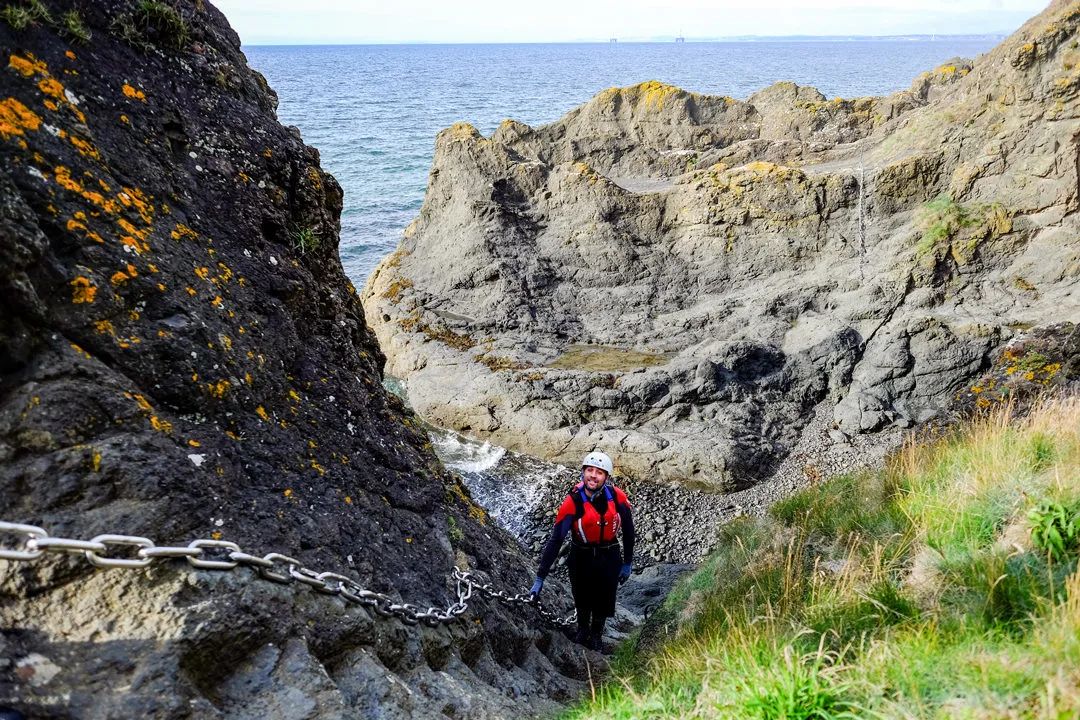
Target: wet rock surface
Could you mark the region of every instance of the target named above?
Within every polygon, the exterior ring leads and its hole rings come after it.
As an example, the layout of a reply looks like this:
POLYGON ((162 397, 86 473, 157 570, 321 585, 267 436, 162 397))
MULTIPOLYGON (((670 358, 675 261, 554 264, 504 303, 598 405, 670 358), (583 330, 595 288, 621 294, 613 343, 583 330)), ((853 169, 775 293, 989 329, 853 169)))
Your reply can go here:
MULTIPOLYGON (((341 190, 296 130, 276 123, 276 96, 246 63, 236 35, 208 1, 158 3, 156 21, 125 0, 82 3, 47 0, 50 17, 18 31, 0 22, 0 386, 0 519, 42 526, 54 535, 85 540, 100 534, 144 536, 163 546, 199 539, 237 542, 248 554, 284 553, 319 571, 337 571, 397 601, 444 608, 457 599, 451 571, 458 564, 505 591, 529 585, 528 560, 438 462, 411 412, 381 388, 383 357, 337 257, 341 190), (76 10, 86 39, 63 30, 58 18, 76 10)), ((277 585, 242 567, 230 572, 192 569, 182 560, 157 560, 148 568, 95 570, 81 554, 50 554, 33 562, 0 562, 0 702, 34 717, 514 717, 550 713, 587 687, 584 661, 530 609, 474 596, 462 621, 440 628, 412 627, 297 584, 277 585)), ((132 559, 137 548, 109 545, 109 555, 132 559)), ((10 549, 22 538, 5 533, 0 542, 10 549)))
POLYGON ((376 268, 363 293, 366 312, 387 357, 387 372, 407 379, 417 412, 431 422, 568 465, 596 447, 612 454, 623 473, 639 478, 733 492, 769 481, 824 417, 834 445, 868 434, 889 434, 939 418, 958 393, 988 370, 1003 347, 1027 330, 1080 317, 1076 157, 1080 126, 1077 41, 1080 4, 1057 1, 991 52, 973 61, 952 61, 914 80, 910 89, 885 98, 827 99, 813 89, 782 82, 742 101, 702 96, 653 82, 604 92, 555 123, 537 129, 509 121, 485 139, 472 127, 459 124, 440 133, 424 206, 396 252, 376 268))

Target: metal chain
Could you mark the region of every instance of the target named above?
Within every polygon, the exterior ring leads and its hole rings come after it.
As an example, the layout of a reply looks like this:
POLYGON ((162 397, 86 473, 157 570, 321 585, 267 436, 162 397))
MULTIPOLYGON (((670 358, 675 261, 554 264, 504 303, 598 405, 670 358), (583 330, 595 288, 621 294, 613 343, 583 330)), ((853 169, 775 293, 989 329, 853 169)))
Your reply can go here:
POLYGON ((454 567, 453 574, 456 584, 457 600, 445 609, 430 607, 426 610, 407 603, 398 603, 388 595, 368 590, 349 577, 333 572, 318 572, 303 565, 299 560, 275 552, 259 556, 246 553, 234 542, 199 538, 184 546, 159 546, 146 537, 110 534, 97 535, 89 541, 51 536, 45 529, 36 526, 0 521, 0 533, 23 535, 24 539, 20 549, 0 548, 0 560, 34 562, 47 553, 83 553, 89 563, 98 568, 144 568, 161 559, 185 558, 193 569, 231 571, 240 566, 251 567, 259 578, 281 584, 300 583, 319 593, 338 596, 349 602, 368 608, 380 617, 396 617, 407 625, 425 624, 432 627, 454 621, 468 610, 468 602, 474 591, 511 605, 517 604, 534 605, 541 616, 561 628, 573 624, 576 614, 562 619, 539 604, 535 597, 528 593, 510 595, 474 578, 473 574, 454 567), (110 546, 138 546, 134 558, 110 557, 110 546))

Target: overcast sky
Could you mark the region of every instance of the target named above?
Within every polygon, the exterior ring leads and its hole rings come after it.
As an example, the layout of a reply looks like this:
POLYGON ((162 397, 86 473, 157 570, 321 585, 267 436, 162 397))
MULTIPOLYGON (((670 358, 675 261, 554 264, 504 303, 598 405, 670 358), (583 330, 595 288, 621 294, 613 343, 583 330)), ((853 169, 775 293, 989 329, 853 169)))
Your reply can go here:
POLYGON ((395 43, 558 42, 645 38, 683 34, 688 38, 748 35, 853 35, 1010 33, 1047 6, 1047 0, 546 0, 523 2, 508 0, 242 0, 212 0, 228 17, 245 44, 395 43))

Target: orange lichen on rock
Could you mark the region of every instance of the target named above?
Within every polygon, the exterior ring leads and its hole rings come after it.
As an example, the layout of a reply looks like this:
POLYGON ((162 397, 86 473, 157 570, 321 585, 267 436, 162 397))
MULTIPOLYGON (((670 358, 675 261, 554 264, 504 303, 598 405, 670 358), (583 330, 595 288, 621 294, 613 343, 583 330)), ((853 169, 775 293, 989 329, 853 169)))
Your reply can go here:
POLYGON ((172 238, 178 241, 185 238, 193 240, 197 240, 199 236, 196 232, 187 226, 181 223, 177 223, 175 228, 171 233, 172 238))
POLYGON ((172 424, 164 420, 160 420, 156 415, 150 418, 151 425, 154 429, 167 435, 172 433, 173 428, 172 424))
POLYGON ((47 77, 38 82, 39 90, 45 95, 55 99, 56 102, 66 102, 66 98, 63 85, 58 81, 51 77, 47 77))
POLYGON ((0 103, 0 134, 5 140, 16 135, 23 135, 25 130, 37 130, 41 124, 41 118, 15 98, 9 97, 8 99, 0 103))
POLYGON ((115 272, 110 279, 111 284, 115 286, 120 284, 130 279, 130 275, 127 274, 127 273, 120 271, 115 272))
POLYGON ((146 98, 144 93, 130 85, 125 83, 122 88, 123 93, 126 97, 139 100, 144 103, 146 103, 146 98))
POLYGON ((215 398, 223 398, 227 393, 231 385, 229 381, 226 380, 222 380, 212 385, 208 385, 207 389, 210 395, 215 398))
POLYGON ((146 225, 152 224, 154 208, 149 202, 141 191, 137 189, 128 187, 122 187, 123 192, 119 193, 118 197, 125 207, 134 207, 146 225))
POLYGON ((71 134, 68 138, 70 142, 74 145, 81 155, 97 160, 101 159, 100 153, 91 143, 71 134))
POLYGON ((22 57, 12 54, 9 59, 9 66, 15 69, 26 77, 30 77, 36 74, 47 74, 48 72, 46 63, 37 60, 32 53, 27 53, 25 57, 22 57))
POLYGON ((97 289, 87 277, 79 276, 69 283, 74 287, 73 300, 73 304, 93 303, 97 289))

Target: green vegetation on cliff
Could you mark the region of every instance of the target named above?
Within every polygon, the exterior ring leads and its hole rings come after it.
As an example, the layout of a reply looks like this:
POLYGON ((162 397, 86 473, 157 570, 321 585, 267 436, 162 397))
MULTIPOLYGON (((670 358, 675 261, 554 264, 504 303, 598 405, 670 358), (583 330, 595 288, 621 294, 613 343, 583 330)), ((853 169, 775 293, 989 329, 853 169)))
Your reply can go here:
POLYGON ((718 550, 674 592, 641 632, 616 658, 612 680, 568 716, 578 718, 991 718, 1073 718, 1080 712, 1080 575, 1077 570, 1080 523, 1080 402, 1075 399, 1041 405, 1023 420, 1013 421, 1006 407, 973 423, 962 432, 907 445, 881 472, 842 477, 803 491, 773 506, 769 519, 743 518, 727 526, 718 550))

